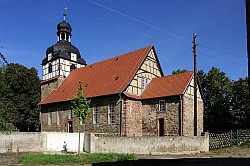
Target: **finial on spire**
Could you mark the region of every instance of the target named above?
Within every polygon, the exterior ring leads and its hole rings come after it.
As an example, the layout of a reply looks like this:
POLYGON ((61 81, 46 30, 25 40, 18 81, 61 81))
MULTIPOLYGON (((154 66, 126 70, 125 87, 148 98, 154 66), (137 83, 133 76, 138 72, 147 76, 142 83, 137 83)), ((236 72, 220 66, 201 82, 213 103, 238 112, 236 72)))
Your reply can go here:
POLYGON ((63 15, 64 17, 64 21, 66 21, 66 10, 68 10, 67 6, 65 6, 63 15))

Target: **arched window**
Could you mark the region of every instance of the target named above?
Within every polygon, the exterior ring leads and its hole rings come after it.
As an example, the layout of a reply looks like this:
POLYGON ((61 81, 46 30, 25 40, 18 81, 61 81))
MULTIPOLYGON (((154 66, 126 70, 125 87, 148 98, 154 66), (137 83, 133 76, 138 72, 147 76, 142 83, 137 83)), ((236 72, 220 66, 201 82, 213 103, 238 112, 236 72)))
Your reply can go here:
POLYGON ((70 72, 71 72, 75 69, 76 69, 75 63, 74 65, 73 63, 70 67, 70 72))
POLYGON ((50 63, 48 67, 48 73, 52 73, 52 64, 50 63))

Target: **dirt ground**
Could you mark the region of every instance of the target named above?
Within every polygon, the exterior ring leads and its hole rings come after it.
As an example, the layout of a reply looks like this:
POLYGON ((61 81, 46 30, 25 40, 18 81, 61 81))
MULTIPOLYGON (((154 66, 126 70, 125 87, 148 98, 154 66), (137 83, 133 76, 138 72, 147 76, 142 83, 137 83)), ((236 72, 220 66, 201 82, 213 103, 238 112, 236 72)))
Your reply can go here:
MULTIPOLYGON (((248 147, 229 147, 227 148, 220 149, 214 150, 209 151, 211 152, 205 153, 190 154, 182 155, 163 155, 159 156, 155 155, 136 155, 136 158, 139 159, 169 159, 188 158, 250 158, 250 148, 248 147)), ((18 156, 22 154, 20 152, 19 154, 13 153, 0 153, 0 164, 1 166, 8 165, 21 165, 18 161, 18 156)), ((65 164, 68 165, 73 165, 75 166, 80 165, 84 165, 82 164, 65 164)), ((92 164, 83 164, 89 166, 92 164)))

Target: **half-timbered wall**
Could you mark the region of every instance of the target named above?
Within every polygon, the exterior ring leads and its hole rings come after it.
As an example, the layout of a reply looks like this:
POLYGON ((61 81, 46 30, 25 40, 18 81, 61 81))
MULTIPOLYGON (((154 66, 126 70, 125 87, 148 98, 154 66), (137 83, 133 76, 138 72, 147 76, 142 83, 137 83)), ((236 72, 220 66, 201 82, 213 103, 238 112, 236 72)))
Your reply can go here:
MULTIPOLYGON (((194 77, 192 77, 192 78, 187 88, 186 87, 185 95, 186 95, 193 98, 194 96, 194 77)), ((198 100, 202 100, 201 95, 201 94, 198 87, 197 88, 197 98, 198 100)))
POLYGON ((47 80, 57 76, 63 76, 67 77, 70 73, 70 67, 71 65, 75 65, 76 68, 80 68, 86 66, 77 63, 73 61, 66 60, 61 58, 59 58, 42 66, 43 70, 43 80, 47 80), (52 70, 50 72, 50 65, 52 66, 52 70))
MULTIPOLYGON (((183 97, 183 125, 183 135, 188 135, 186 136, 193 135, 194 135, 194 78, 192 78, 192 79, 187 87, 183 97)), ((197 90, 197 131, 198 135, 203 131, 204 123, 203 125, 204 113, 204 105, 203 100, 200 92, 198 87, 197 90)))
POLYGON ((139 70, 137 72, 131 82, 129 86, 127 87, 126 92, 131 94, 140 95, 143 91, 147 84, 149 84, 152 79, 157 77, 161 77, 162 75, 161 71, 160 70, 160 65, 159 65, 154 52, 152 48, 151 50, 145 59, 139 70))

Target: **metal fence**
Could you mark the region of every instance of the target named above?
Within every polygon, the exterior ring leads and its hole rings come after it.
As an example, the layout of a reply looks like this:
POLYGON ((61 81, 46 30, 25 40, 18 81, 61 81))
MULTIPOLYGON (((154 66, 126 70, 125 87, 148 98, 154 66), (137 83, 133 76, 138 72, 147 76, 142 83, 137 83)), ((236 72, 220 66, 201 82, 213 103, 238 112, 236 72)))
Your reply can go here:
POLYGON ((237 145, 239 142, 239 131, 237 130, 238 131, 233 131, 231 130, 230 132, 218 133, 220 134, 216 133, 209 133, 209 149, 216 149, 224 147, 232 146, 233 145, 237 145))

